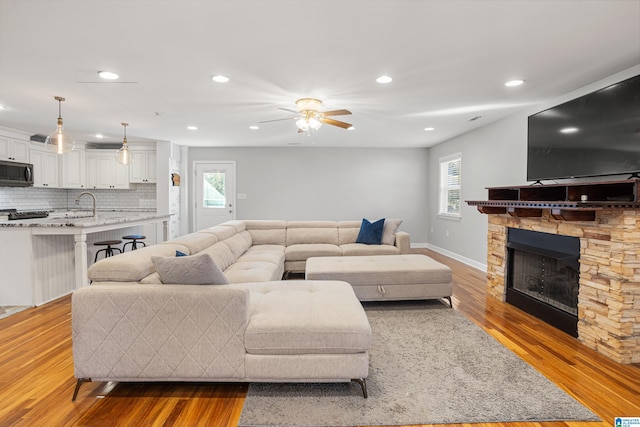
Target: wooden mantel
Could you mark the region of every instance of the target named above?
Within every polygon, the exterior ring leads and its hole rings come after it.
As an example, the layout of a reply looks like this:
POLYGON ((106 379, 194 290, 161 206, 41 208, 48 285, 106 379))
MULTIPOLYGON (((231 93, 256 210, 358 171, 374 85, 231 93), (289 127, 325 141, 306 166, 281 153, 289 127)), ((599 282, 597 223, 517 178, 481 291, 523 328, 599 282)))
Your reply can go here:
POLYGON ((600 210, 619 209, 640 209, 640 179, 633 178, 626 180, 583 183, 538 185, 502 187, 488 187, 488 200, 478 201, 466 201, 467 205, 474 206, 483 214, 508 214, 515 217, 541 217, 543 210, 548 209, 553 219, 569 221, 594 221, 596 212, 600 210))

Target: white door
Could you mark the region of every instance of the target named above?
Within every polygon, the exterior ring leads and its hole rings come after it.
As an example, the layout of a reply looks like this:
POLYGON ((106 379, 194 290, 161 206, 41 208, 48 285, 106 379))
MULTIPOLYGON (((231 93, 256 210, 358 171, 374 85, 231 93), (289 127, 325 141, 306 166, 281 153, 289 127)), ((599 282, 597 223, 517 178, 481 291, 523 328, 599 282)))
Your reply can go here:
POLYGON ((235 219, 235 162, 194 162, 195 176, 195 198, 195 231, 214 226, 226 221, 235 219))

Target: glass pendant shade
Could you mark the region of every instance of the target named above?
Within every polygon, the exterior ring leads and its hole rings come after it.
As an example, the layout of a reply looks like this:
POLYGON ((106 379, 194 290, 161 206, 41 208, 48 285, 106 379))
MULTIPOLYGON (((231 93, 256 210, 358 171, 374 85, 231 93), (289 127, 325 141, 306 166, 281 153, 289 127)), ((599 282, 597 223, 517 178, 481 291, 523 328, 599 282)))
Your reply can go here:
POLYGON ((61 116, 61 103, 65 99, 61 97, 54 97, 59 103, 59 116, 57 122, 57 129, 48 136, 45 141, 45 147, 54 153, 62 155, 68 153, 73 150, 75 144, 73 140, 63 129, 63 120, 61 116))
POLYGON ((123 144, 121 148, 117 151, 116 156, 116 161, 121 164, 126 165, 131 164, 131 153, 129 150, 127 145, 126 130, 127 123, 121 123, 124 127, 124 135, 123 144))

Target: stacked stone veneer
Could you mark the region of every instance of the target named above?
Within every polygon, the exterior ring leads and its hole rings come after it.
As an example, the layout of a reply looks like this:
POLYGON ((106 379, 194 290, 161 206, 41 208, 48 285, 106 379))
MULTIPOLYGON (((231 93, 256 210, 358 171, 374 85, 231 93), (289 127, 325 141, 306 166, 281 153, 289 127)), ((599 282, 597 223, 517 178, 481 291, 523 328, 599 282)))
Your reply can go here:
POLYGON ((516 228, 562 235, 580 237, 580 270, 578 310, 578 338, 582 343, 620 363, 640 363, 640 210, 609 209, 596 212, 596 221, 574 222, 556 220, 550 216, 548 210, 544 210, 541 218, 520 218, 507 215, 489 215, 487 276, 488 280, 488 293, 498 299, 505 301, 506 253, 507 228, 516 228))

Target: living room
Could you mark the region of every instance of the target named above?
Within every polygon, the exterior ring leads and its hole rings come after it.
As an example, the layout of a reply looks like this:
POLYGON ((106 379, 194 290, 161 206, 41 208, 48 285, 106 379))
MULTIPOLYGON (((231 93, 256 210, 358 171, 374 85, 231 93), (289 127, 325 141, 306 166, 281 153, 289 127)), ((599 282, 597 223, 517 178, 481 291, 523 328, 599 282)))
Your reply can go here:
MULTIPOLYGON (((120 89, 111 93, 95 82, 72 95, 72 86, 80 86, 81 77, 74 75, 74 81, 59 88, 49 86, 23 91, 21 96, 40 106, 32 110, 39 120, 32 125, 12 114, 17 110, 28 108, 23 104, 14 103, 15 97, 0 98, 0 103, 8 108, 0 112, 0 125, 24 132, 46 134, 54 128, 58 104, 52 100, 55 95, 67 96, 61 109, 66 129, 79 141, 100 144, 93 136, 98 126, 109 129, 109 144, 120 146, 122 141, 120 121, 125 120, 132 122, 127 130, 131 144, 150 144, 169 152, 175 164, 165 166, 164 177, 176 172, 182 176, 182 183, 175 187, 169 181, 155 184, 137 184, 128 190, 98 190, 98 199, 112 204, 116 208, 138 208, 155 200, 163 209, 170 205, 166 194, 171 191, 180 191, 179 221, 174 236, 196 231, 198 222, 190 208, 194 203, 194 162, 231 161, 235 163, 234 215, 236 219, 336 220, 403 218, 402 228, 411 235, 412 250, 452 263, 458 287, 454 288, 454 306, 469 313, 491 311, 495 314, 469 315, 477 321, 505 330, 503 343, 518 341, 518 327, 524 322, 531 322, 546 334, 544 339, 561 341, 561 351, 573 346, 572 342, 540 324, 494 301, 485 301, 485 295, 473 293, 484 290, 486 277, 488 220, 476 207, 461 203, 459 218, 452 219, 439 215, 439 159, 458 153, 462 155, 462 200, 483 200, 487 198, 486 186, 527 185, 527 116, 640 74, 640 25, 635 18, 640 10, 640 2, 631 0, 615 2, 614 11, 597 18, 599 2, 557 2, 558 16, 550 20, 555 24, 574 13, 588 13, 589 18, 564 31, 571 34, 566 40, 547 40, 548 44, 557 43, 564 48, 549 49, 549 60, 536 63, 538 69, 525 74, 526 51, 514 53, 512 44, 502 46, 502 56, 520 64, 500 75, 484 76, 460 91, 471 95, 466 98, 459 94, 451 97, 451 104, 441 103, 438 107, 410 102, 398 110, 399 99, 443 97, 434 90, 441 82, 443 71, 419 61, 411 61, 404 71, 394 74, 392 66, 379 72, 392 74, 395 80, 386 86, 375 83, 376 71, 366 71, 372 78, 366 93, 358 81, 340 82, 341 68, 356 67, 355 61, 329 67, 312 57, 313 51, 296 54, 282 63, 282 67, 308 72, 296 59, 307 64, 340 86, 329 93, 325 110, 347 108, 353 113, 335 118, 354 122, 354 131, 325 126, 316 131, 298 133, 293 120, 259 124, 260 130, 247 129, 258 122, 287 118, 298 97, 324 95, 305 93, 301 83, 282 91, 271 82, 260 88, 260 99, 251 105, 233 99, 229 87, 215 86, 203 89, 213 98, 220 96, 223 101, 209 103, 209 118, 220 131, 214 138, 193 135, 208 132, 204 118, 198 122, 199 130, 184 130, 188 118, 180 117, 181 131, 173 136, 162 136, 164 116, 168 122, 182 114, 183 103, 174 104, 159 92, 154 95, 159 115, 151 118, 146 105, 135 104, 126 94, 125 118, 118 118, 115 111, 101 111, 93 115, 105 117, 85 124, 78 110, 91 110, 94 103, 119 104, 120 89), (571 67, 564 65, 560 53, 571 50, 575 38, 585 38, 596 33, 605 35, 590 41, 597 53, 576 50, 571 67), (437 84, 412 96, 413 87, 401 81, 415 73, 426 79, 431 75, 437 84), (537 84, 535 76, 544 69, 553 69, 556 79, 544 81, 545 87, 524 95, 509 90, 522 91, 537 84), (474 90, 491 85, 501 88, 500 105, 490 105, 486 94, 473 96, 474 90), (420 118, 419 135, 406 136, 410 113, 420 118), (402 88, 388 99, 390 112, 374 93, 392 92, 394 83, 402 88), (526 81, 520 88, 504 88, 503 84, 507 77, 520 77, 526 81), (227 120, 238 128, 241 121, 244 135, 232 134, 224 124, 227 120), (477 108, 447 115, 446 110, 469 105, 477 108), (515 326, 500 322, 501 315, 517 320, 515 326), (437 120, 442 120, 435 130, 423 130, 437 120), (438 133, 449 124, 456 129, 438 133), (283 92, 288 92, 293 97, 285 99, 283 92)), ((593 362, 595 371, 616 372, 604 381, 621 382, 625 385, 612 392, 616 384, 607 384, 593 400, 603 399, 608 392, 620 399, 609 409, 609 401, 598 406, 590 401, 585 404, 603 420, 589 423, 567 422, 567 425, 608 425, 612 422, 606 418, 612 414, 631 417, 637 415, 637 403, 629 403, 627 392, 619 389, 637 385, 637 379, 617 377, 638 373, 631 367, 619 367, 578 348, 578 361, 557 365, 544 373, 554 381, 562 382, 563 370, 576 363, 586 372, 593 362)), ((0 186, 0 202, 18 203, 18 209, 38 209, 40 205, 58 207, 57 203, 72 204, 80 190, 52 189, 6 189, 0 186)), ((403 7, 419 9, 424 13, 409 24, 429 26, 429 1, 421 9, 418 3, 400 2, 403 6, 392 6, 387 2, 376 2, 390 18, 380 28, 390 36, 407 16, 397 11, 403 7)), ((137 4, 129 12, 126 5, 116 13, 112 7, 97 8, 109 16, 114 31, 132 31, 136 26, 130 24, 134 16, 143 16, 149 3, 133 2, 137 4)), ((25 11, 15 2, 3 2, 0 17, 3 28, 15 28, 17 22, 26 22, 25 11), (12 19, 12 13, 17 13, 18 19, 12 19)), ((208 395, 217 406, 222 400, 210 396, 219 393, 231 401, 244 393, 243 389, 231 386, 227 389, 180 389, 179 393, 196 393, 198 401, 208 395)), ((354 20, 358 11, 367 16, 365 2, 323 2, 321 6, 338 13, 344 6, 354 20)), ((538 344, 513 343, 517 353, 530 353, 528 363, 543 365, 546 357, 536 353, 538 344)), ((307 13, 309 21, 313 21, 313 11, 320 3, 306 1, 295 7, 291 2, 276 2, 280 12, 288 7, 307 13)), ((495 60, 495 50, 487 58, 479 54, 464 61, 458 57, 449 59, 463 69, 483 61, 495 60)), ((95 401, 110 399, 109 390, 94 385, 87 386, 84 397, 96 397, 95 401)), ((59 417, 77 425, 92 425, 91 419, 69 416, 74 410, 64 395, 67 418, 59 417)), ((79 9, 77 17, 98 19, 90 6, 71 2, 59 2, 79 9)), ((321 32, 339 31, 341 21, 332 24, 329 12, 324 11, 321 32)), ((505 20, 518 7, 504 2, 484 2, 495 15, 497 6, 503 5, 509 10, 502 15, 505 20)), ((109 418, 109 414, 93 408, 86 401, 79 404, 93 416, 109 418)), ((101 67, 109 67, 108 61, 97 61, 98 54, 85 45, 86 58, 92 58, 101 67)), ((575 395, 585 394, 586 375, 576 379, 575 395)), ((237 420, 238 402, 219 409, 220 413, 234 412, 230 419, 237 420)), ((158 413, 170 397, 164 394, 149 411, 158 413)), ((522 332, 531 342, 541 339, 525 325, 522 332)), ((521 14, 519 19, 506 26, 513 31, 527 21, 521 14)), ((43 307, 45 311, 69 316, 60 306, 43 307)), ((468 7, 470 2, 456 2, 447 12, 453 14, 456 9, 468 7)), ((197 12, 203 4, 188 2, 187 11, 197 12)), ((17 81, 4 73, 10 71, 8 66, 5 72, 0 71, 3 83, 17 81)), ((136 89, 135 96, 148 97, 151 89, 136 89)), ((108 410, 119 412, 115 392, 108 410)), ((294 32, 280 37, 305 37, 298 26, 294 32)), ((133 75, 122 78, 129 81, 144 80, 147 76, 133 75)), ((425 57, 430 44, 414 46, 425 57)), ((394 42, 380 48, 391 57, 394 42)), ((232 73, 230 84, 245 77, 241 73, 232 73)), ((28 425, 33 419, 16 419, 16 425, 28 425)), ((256 63, 269 62, 264 53, 256 58, 256 63)), ((287 26, 281 28, 271 27, 271 31, 288 33, 287 26)), ((384 23, 378 12, 371 19, 377 23, 384 23)), ((267 72, 262 80, 280 80, 267 72)), ((69 373, 68 362, 60 358, 65 373, 69 373)), ((11 50, 10 58, 18 62, 21 58, 11 50)), ((260 18, 251 14, 244 25, 260 18)), ((177 29, 162 25, 169 35, 177 29)), ((2 32, 2 40, 21 40, 14 36, 7 38, 2 32)), ((306 75, 305 82, 316 80, 316 76, 306 75)), ((344 41, 342 45, 354 48, 353 42, 344 41)), ((444 12, 449 24, 456 20, 444 12)), ((169 420, 171 416, 162 415, 156 420, 169 420)), ((543 19, 531 19, 537 25, 542 25, 543 19)), ((43 11, 51 12, 50 6, 41 5, 43 11)), ((207 37, 194 31, 193 38, 207 37)), ((462 11, 466 20, 473 13, 462 11)), ((148 44, 159 43, 149 37, 148 44)), ((130 396, 135 396, 136 390, 129 390, 130 396)), ((154 388, 150 393, 163 394, 154 388)), ((533 24, 524 26, 531 32, 533 24)), ((249 89, 259 91, 251 83, 249 89)), ((532 7, 529 1, 522 7, 532 7)))

